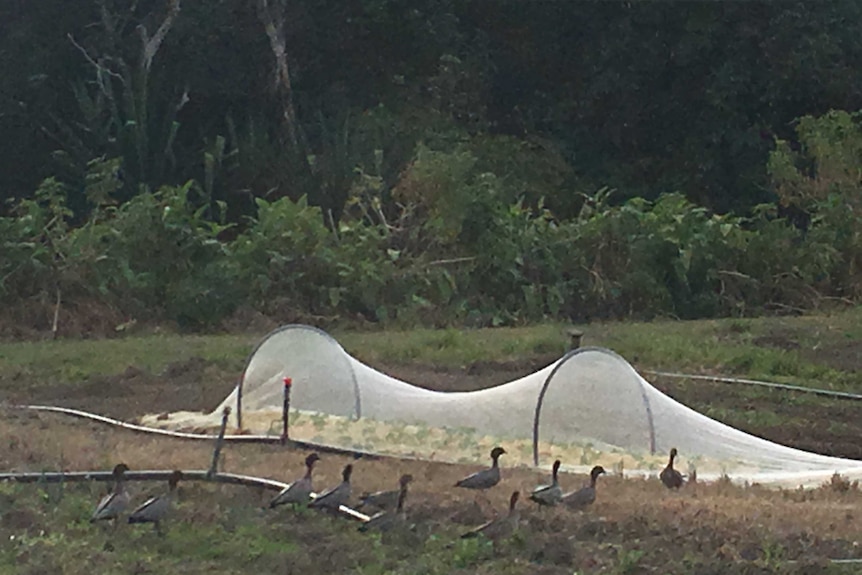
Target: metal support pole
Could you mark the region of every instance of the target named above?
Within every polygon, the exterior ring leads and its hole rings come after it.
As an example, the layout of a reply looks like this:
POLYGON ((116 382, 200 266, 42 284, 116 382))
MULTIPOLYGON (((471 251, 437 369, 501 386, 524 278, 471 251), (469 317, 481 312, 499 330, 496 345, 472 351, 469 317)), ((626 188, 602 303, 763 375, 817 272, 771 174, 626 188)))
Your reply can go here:
POLYGON ((285 377, 283 381, 284 385, 283 413, 282 415, 283 427, 281 441, 283 446, 289 438, 289 419, 290 397, 292 383, 292 379, 289 377, 285 377))
POLYGON ((242 398, 244 383, 244 373, 240 378, 238 383, 237 394, 237 411, 236 415, 237 421, 237 429, 242 429, 242 398))
POLYGON ((222 421, 219 433, 216 439, 211 466, 207 473, 208 478, 213 477, 218 471, 218 464, 221 450, 223 445, 229 416, 231 412, 231 408, 227 405, 223 411, 222 421))

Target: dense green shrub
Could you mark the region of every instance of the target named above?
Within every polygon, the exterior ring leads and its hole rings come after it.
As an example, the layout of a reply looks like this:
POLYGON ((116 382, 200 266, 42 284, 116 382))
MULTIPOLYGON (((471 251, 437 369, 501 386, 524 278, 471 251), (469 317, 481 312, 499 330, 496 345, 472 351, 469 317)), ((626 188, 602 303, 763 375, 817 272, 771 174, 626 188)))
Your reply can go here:
POLYGON ((172 319, 193 325, 210 324, 236 308, 239 294, 234 266, 229 260, 228 246, 217 238, 228 226, 213 222, 204 216, 209 206, 199 206, 192 196, 201 193, 194 182, 180 186, 166 186, 154 192, 144 191, 119 207, 107 206, 98 211, 88 223, 77 231, 76 236, 80 251, 90 253, 87 263, 92 285, 105 297, 111 298, 120 306, 137 315, 150 310, 160 310, 172 319))
POLYGON ((855 116, 833 112, 819 119, 804 118, 799 123, 800 153, 780 142, 769 164, 782 205, 802 210, 809 217, 806 226, 792 225, 773 204, 760 206, 747 217, 713 214, 678 194, 664 194, 651 202, 637 197, 618 204, 607 188, 589 196, 580 194, 576 216, 562 219, 544 204, 543 197, 520 192, 534 179, 542 186, 561 185, 566 174, 556 169, 551 152, 528 150, 528 157, 540 162, 531 176, 522 157, 508 165, 499 156, 520 153, 512 141, 484 136, 471 141, 418 146, 411 162, 390 187, 382 175, 384 150, 374 150, 366 168, 355 168, 341 217, 310 204, 306 198, 256 199, 256 211, 236 228, 225 223, 225 205, 195 183, 145 190, 119 206, 112 199, 121 186, 119 161, 101 158, 89 163, 85 191, 92 208, 88 219, 77 223, 65 201, 67 189, 54 179, 45 180, 31 200, 19 201, 10 217, 0 218, 0 292, 11 305, 25 305, 33 298, 96 298, 127 316, 172 320, 194 329, 216 325, 243 304, 282 321, 330 321, 347 318, 383 322, 498 325, 540 320, 670 316, 686 318, 747 314, 812 308, 826 295, 856 300, 862 248, 858 173, 852 170, 862 144, 855 116))
POLYGON ((12 208, 12 217, 0 218, 0 245, 2 249, 0 260, 0 293, 5 301, 22 303, 32 296, 50 294, 50 299, 54 299, 55 293, 82 287, 85 283, 79 275, 79 256, 74 239, 75 229, 71 227, 70 220, 73 214, 66 204, 66 187, 53 178, 44 180, 34 194, 33 199, 22 199, 12 208))
POLYGON ((799 119, 796 128, 799 151, 794 151, 789 142, 779 140, 775 150, 769 155, 768 170, 781 204, 802 212, 807 220, 806 243, 820 246, 823 268, 812 285, 820 290, 854 298, 862 294, 862 192, 862 114, 833 110, 820 117, 805 116, 799 119))

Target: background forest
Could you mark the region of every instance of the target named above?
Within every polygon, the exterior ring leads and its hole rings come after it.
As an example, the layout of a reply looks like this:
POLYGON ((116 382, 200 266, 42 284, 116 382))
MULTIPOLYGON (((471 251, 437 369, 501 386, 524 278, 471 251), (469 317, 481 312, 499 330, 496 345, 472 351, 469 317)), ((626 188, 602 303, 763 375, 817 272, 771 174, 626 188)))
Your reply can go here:
POLYGON ((167 0, 0 0, 0 334, 13 335, 42 330, 109 332, 131 320, 173 322, 187 329, 216 329, 249 310, 283 321, 504 325, 546 319, 584 321, 596 318, 705 317, 800 311, 837 303, 853 305, 862 297, 862 123, 862 4, 854 1, 794 2, 560 2, 413 0, 214 0, 202 3, 167 0))

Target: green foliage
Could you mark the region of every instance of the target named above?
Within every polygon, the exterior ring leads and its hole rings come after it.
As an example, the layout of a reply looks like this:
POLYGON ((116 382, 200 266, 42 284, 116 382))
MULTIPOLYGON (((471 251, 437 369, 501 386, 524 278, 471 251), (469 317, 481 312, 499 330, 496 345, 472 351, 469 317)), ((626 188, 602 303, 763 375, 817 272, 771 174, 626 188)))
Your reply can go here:
POLYGON ((107 257, 97 269, 101 289, 106 293, 127 294, 141 305, 164 309, 167 315, 183 323, 204 324, 222 317, 236 306, 237 297, 234 266, 226 259, 227 247, 217 239, 227 226, 209 221, 204 215, 210 205, 197 206, 190 195, 200 193, 195 184, 191 182, 179 187, 164 187, 153 193, 144 192, 117 209, 107 210, 107 219, 94 223, 94 236, 111 239, 107 257))
POLYGON ((6 136, 0 143, 0 192, 6 197, 23 197, 48 175, 76 182, 68 204, 79 210, 83 204, 81 180, 88 160, 102 155, 123 159, 126 198, 136 194, 142 181, 154 189, 195 178, 229 205, 236 221, 254 208, 247 195, 308 196, 312 203, 338 212, 357 165, 370 172, 372 150, 384 150, 386 164, 380 175, 390 187, 411 160, 416 142, 453 144, 472 136, 479 172, 494 172, 534 206, 541 196, 562 217, 577 209, 576 195, 559 182, 575 177, 586 190, 610 184, 625 197, 657 198, 662 191, 677 190, 713 210, 746 209, 769 199, 764 163, 774 132, 786 138, 786 128, 795 116, 853 105, 862 45, 859 32, 860 7, 852 2, 813 4, 691 3, 633 4, 622 9, 603 3, 560 5, 505 3, 489 19, 478 5, 447 0, 363 1, 347 9, 336 3, 298 3, 284 15, 299 146, 278 137, 283 125, 283 91, 273 89, 274 72, 269 41, 256 12, 240 0, 188 5, 162 30, 173 2, 87 2, 74 12, 58 0, 20 7, 0 35, 0 112, 6 136), (530 176, 517 185, 509 170, 530 176), (236 150, 229 167, 217 159, 236 150), (210 187, 215 172, 223 183, 210 187))
MULTIPOLYGON (((783 204, 804 211, 810 219, 806 230, 789 224, 772 204, 759 205, 748 217, 713 213, 676 193, 663 194, 651 201, 636 197, 617 204, 611 189, 578 195, 579 211, 573 218, 560 218, 536 192, 565 184, 568 176, 554 150, 530 148, 506 137, 482 136, 455 143, 419 144, 407 169, 390 186, 385 149, 378 147, 355 156, 345 131, 343 153, 333 151, 343 164, 360 157, 350 175, 343 208, 339 218, 303 197, 255 200, 255 210, 237 231, 227 221, 227 207, 215 185, 240 152, 221 137, 204 151, 205 185, 164 186, 153 192, 144 187, 130 200, 119 204, 116 197, 124 185, 120 158, 99 158, 88 162, 84 191, 91 207, 89 218, 77 224, 67 201, 69 187, 47 178, 33 196, 12 206, 14 217, 0 218, 0 238, 8 255, 0 263, 0 291, 16 302, 61 292, 64 298, 95 297, 130 317, 153 316, 195 328, 214 326, 244 304, 281 320, 361 318, 382 323, 497 326, 552 319, 744 316, 775 309, 806 309, 819 305, 823 295, 858 298, 862 260, 862 215, 858 204, 859 180, 853 161, 862 154, 862 134, 853 115, 835 112, 818 119, 804 118, 798 124, 802 153, 780 144, 768 164, 783 204)), ((384 111, 378 119, 359 122, 356 142, 386 141, 384 111)))
POLYGON ((782 204, 801 210, 809 220, 807 242, 822 247, 822 266, 817 278, 805 278, 812 285, 824 290, 855 297, 860 294, 859 281, 862 275, 862 173, 859 166, 862 162, 862 114, 833 110, 819 117, 805 116, 799 119, 796 130, 800 152, 793 151, 787 141, 779 140, 769 159, 768 168, 775 190, 782 204))
POLYGON ((783 204, 797 207, 809 211, 816 210, 816 205, 834 195, 840 196, 846 201, 859 205, 858 194, 860 183, 860 161, 862 157, 862 128, 859 113, 854 114, 834 109, 821 117, 805 116, 799 119, 796 126, 796 134, 801 151, 793 151, 788 141, 778 140, 774 151, 770 153, 767 167, 774 186, 783 204))
POLYGON ((374 249, 379 240, 373 229, 364 226, 350 227, 343 224, 337 234, 325 226, 321 209, 309 206, 304 196, 296 202, 283 198, 271 203, 258 198, 258 214, 249 227, 234 243, 234 254, 239 266, 239 278, 248 288, 253 302, 264 310, 278 314, 286 310, 296 316, 309 313, 317 315, 331 314, 348 302, 371 310, 379 300, 380 279, 378 265, 385 260, 379 250, 374 249))
POLYGON ((44 180, 34 194, 34 199, 22 199, 13 209, 13 217, 0 219, 0 238, 4 254, 0 261, 0 293, 11 299, 28 297, 46 290, 53 292, 67 279, 71 256, 69 242, 71 210, 66 205, 66 188, 52 177, 44 180))
POLYGON ((437 151, 420 144, 410 165, 393 191, 393 197, 404 204, 413 205, 423 212, 421 216, 426 218, 431 237, 445 245, 456 241, 462 230, 467 209, 471 202, 482 201, 475 196, 484 192, 493 193, 492 189, 485 188, 475 189, 476 178, 472 171, 478 159, 464 146, 457 146, 449 151, 437 151))

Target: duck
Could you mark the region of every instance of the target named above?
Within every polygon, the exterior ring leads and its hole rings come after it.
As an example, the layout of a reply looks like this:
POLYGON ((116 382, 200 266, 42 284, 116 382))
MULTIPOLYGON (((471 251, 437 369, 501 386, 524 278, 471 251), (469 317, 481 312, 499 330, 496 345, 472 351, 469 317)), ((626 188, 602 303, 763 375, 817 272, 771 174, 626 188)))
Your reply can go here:
POLYGON ((269 507, 274 508, 280 505, 287 504, 307 504, 310 500, 313 489, 312 484, 312 473, 314 464, 320 459, 318 453, 312 453, 305 458, 306 471, 303 477, 295 481, 290 485, 284 489, 270 501, 269 507))
POLYGON ((408 485, 413 479, 411 474, 405 474, 399 479, 400 486, 394 511, 383 511, 378 513, 373 516, 366 522, 359 526, 359 530, 363 532, 374 530, 384 532, 389 531, 406 521, 406 513, 404 506, 408 490, 408 485))
POLYGON ((161 523, 166 517, 172 506, 178 482, 183 478, 182 472, 178 470, 174 470, 170 476, 168 482, 169 488, 167 492, 161 495, 151 497, 133 511, 128 518, 128 523, 132 524, 145 523, 153 523, 154 528, 159 535, 162 535, 161 527, 161 523))
POLYGON ((130 502, 130 496, 125 487, 125 474, 130 468, 124 463, 118 463, 113 469, 112 473, 115 483, 113 491, 102 498, 96 507, 90 519, 91 524, 101 520, 111 520, 116 528, 118 519, 128 506, 130 502))
POLYGON ((370 506, 378 508, 381 510, 389 510, 396 507, 401 497, 402 490, 406 489, 406 485, 413 480, 413 476, 409 474, 404 474, 399 480, 399 489, 387 491, 381 491, 373 493, 365 493, 360 498, 360 507, 370 506))
POLYGON ((669 489, 678 489, 683 485, 684 481, 683 475, 673 467, 675 459, 678 453, 676 448, 674 446, 670 451, 669 460, 667 465, 661 472, 659 476, 662 483, 669 489))
POLYGON ((569 508, 575 510, 583 509, 592 504, 596 498, 596 485, 599 475, 607 473, 602 466, 598 465, 593 467, 590 473, 590 483, 586 486, 573 492, 566 494, 561 497, 561 501, 569 508))
POLYGON ((493 541, 497 541, 509 537, 517 530, 520 518, 520 514, 516 507, 520 495, 519 491, 514 491, 510 497, 508 515, 492 520, 461 535, 461 539, 473 538, 481 535, 493 541))
POLYGON ((342 482, 336 486, 327 490, 315 497, 308 507, 312 508, 323 509, 331 511, 337 511, 341 505, 345 505, 349 500, 351 493, 351 488, 350 479, 353 468, 352 464, 348 464, 343 468, 342 477, 342 482))
POLYGON ((492 461, 491 467, 472 474, 458 481, 454 486, 470 489, 478 489, 483 490, 495 486, 500 480, 501 476, 498 461, 499 457, 507 452, 501 447, 498 446, 493 448, 490 454, 492 461))
POLYGON ((533 490, 529 498, 541 506, 555 506, 562 498, 563 493, 558 480, 558 473, 561 463, 559 459, 554 462, 552 469, 552 480, 551 484, 538 487, 533 490))

